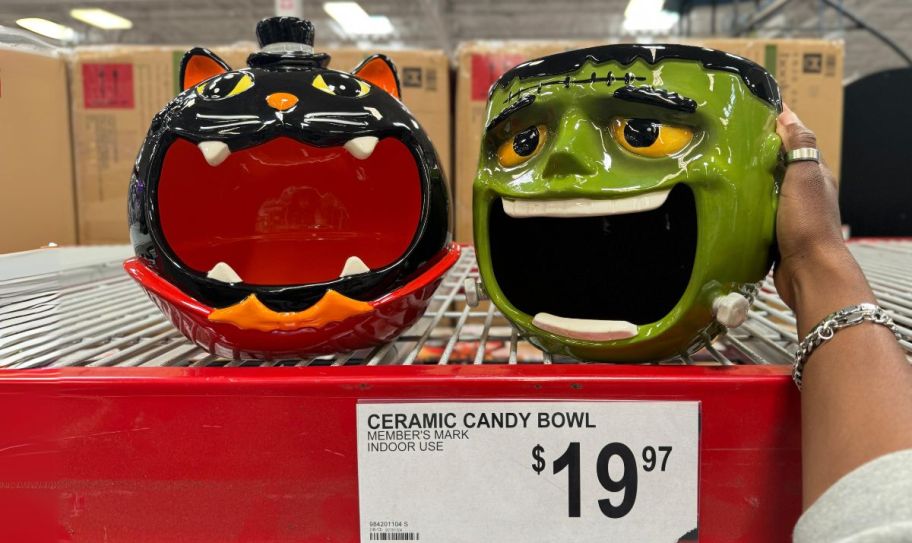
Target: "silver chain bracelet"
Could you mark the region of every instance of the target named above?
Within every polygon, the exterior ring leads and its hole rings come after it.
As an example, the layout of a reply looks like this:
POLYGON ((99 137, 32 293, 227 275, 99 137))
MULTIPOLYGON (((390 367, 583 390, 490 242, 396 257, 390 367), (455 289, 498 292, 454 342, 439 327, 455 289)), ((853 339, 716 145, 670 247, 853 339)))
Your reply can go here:
POLYGON ((837 330, 859 324, 866 321, 885 326, 890 329, 897 339, 902 339, 892 319, 882 307, 868 302, 841 309, 827 316, 801 341, 796 352, 793 370, 793 379, 798 388, 802 388, 802 376, 806 362, 812 353, 823 343, 831 339, 837 330))

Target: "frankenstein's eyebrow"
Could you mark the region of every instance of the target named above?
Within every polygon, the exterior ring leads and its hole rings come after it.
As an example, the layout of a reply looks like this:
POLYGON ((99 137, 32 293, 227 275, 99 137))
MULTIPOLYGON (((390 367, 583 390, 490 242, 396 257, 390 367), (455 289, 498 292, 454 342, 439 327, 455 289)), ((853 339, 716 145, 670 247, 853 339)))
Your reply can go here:
POLYGON ((535 101, 535 95, 530 94, 521 98, 503 110, 488 123, 485 130, 489 131, 515 113, 521 109, 530 105, 535 101))
POLYGON ((645 104, 688 113, 695 113, 697 105, 696 101, 692 99, 673 92, 662 89, 657 89, 650 86, 625 86, 616 90, 613 94, 614 97, 623 100, 645 104))

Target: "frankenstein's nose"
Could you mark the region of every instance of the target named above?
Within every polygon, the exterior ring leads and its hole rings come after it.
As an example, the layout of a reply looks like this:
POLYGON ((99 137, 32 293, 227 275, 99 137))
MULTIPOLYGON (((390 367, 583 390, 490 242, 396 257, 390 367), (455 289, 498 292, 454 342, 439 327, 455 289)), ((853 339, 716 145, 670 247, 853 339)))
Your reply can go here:
POLYGON ((285 111, 291 108, 297 104, 298 98, 294 95, 289 93, 279 92, 277 93, 273 93, 267 96, 266 100, 269 105, 276 110, 281 111, 285 111))

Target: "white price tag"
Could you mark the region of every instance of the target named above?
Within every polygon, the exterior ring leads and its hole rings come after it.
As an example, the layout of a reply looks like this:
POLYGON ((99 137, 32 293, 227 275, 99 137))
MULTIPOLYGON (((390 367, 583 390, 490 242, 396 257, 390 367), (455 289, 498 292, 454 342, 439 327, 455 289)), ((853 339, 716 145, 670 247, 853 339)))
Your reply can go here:
POLYGON ((386 541, 459 542, 497 541, 653 542, 693 541, 697 540, 699 402, 656 401, 524 402, 495 401, 477 402, 358 403, 357 432, 361 542, 386 541))

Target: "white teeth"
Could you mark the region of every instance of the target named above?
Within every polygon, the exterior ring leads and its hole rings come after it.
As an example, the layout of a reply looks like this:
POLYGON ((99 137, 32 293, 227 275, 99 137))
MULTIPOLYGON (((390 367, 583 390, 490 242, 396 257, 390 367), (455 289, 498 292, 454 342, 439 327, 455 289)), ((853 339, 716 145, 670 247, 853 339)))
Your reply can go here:
POLYGON ((637 335, 639 329, 636 325, 626 321, 599 320, 585 319, 565 318, 542 312, 535 315, 532 322, 536 327, 559 335, 576 339, 596 341, 605 341, 629 338, 637 335))
POLYGON ((230 156, 231 152, 227 145, 223 142, 217 141, 202 141, 198 145, 206 160, 210 166, 217 166, 230 156))
POLYGON ((218 262, 207 274, 208 278, 225 283, 237 283, 242 281, 241 277, 225 262, 218 262))
POLYGON ((369 272, 370 268, 357 256, 351 256, 346 261, 339 278, 357 274, 369 272))
POLYGON ((372 153, 378 141, 378 137, 368 136, 364 136, 351 139, 343 146, 356 158, 362 160, 368 158, 372 153))
POLYGON ((502 200, 505 213, 514 218, 541 217, 556 217, 561 218, 598 216, 628 214, 653 210, 661 206, 666 200, 670 192, 670 189, 625 198, 611 199, 589 199, 585 198, 538 200, 523 199, 515 200, 504 198, 502 200))
POLYGON ((750 302, 743 295, 734 292, 726 295, 715 298, 713 302, 713 312, 716 320, 727 328, 735 328, 746 322, 750 307, 750 302))

